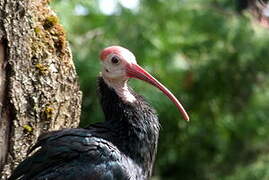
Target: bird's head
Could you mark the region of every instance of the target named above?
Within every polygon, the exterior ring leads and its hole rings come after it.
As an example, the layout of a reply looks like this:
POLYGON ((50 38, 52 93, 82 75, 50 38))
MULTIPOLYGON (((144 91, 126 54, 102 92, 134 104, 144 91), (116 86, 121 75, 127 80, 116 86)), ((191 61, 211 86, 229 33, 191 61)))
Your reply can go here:
POLYGON ((126 81, 130 78, 134 78, 142 80, 149 83, 162 91, 177 107, 185 120, 189 121, 189 117, 188 115, 181 104, 175 96, 163 85, 146 71, 141 67, 137 64, 134 54, 127 49, 120 46, 111 46, 106 48, 101 52, 100 57, 102 64, 102 76, 111 83, 125 82, 126 81))

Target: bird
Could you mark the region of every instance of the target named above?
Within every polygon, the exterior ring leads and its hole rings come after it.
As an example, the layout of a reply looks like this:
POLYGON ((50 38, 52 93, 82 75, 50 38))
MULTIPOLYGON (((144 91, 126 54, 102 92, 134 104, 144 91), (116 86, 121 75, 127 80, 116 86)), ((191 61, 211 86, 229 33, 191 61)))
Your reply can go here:
POLYGON ((100 75, 97 79, 98 85, 97 89, 100 102, 104 115, 104 121, 99 123, 91 124, 85 128, 69 128, 45 133, 39 137, 36 144, 30 148, 28 157, 17 166, 9 178, 9 180, 145 180, 151 177, 157 149, 160 125, 156 111, 150 105, 143 96, 136 94, 132 88, 128 86, 128 79, 135 78, 144 81, 156 87, 164 93, 177 107, 185 120, 189 121, 189 117, 182 105, 174 95, 163 85, 140 66, 139 66, 133 53, 124 47, 113 45, 102 50, 100 54, 101 70, 100 75))

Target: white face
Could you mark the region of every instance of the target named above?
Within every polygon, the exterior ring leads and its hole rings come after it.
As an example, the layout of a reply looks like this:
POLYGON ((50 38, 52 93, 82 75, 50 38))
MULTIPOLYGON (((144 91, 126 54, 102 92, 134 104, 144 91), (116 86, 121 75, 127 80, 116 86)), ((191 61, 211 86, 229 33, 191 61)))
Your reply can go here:
POLYGON ((124 80, 128 79, 127 75, 126 74, 126 65, 128 64, 132 64, 132 63, 136 64, 135 56, 129 51, 126 49, 122 49, 124 48, 120 49, 120 52, 112 52, 112 53, 107 55, 105 60, 102 61, 102 67, 103 65, 102 71, 102 75, 107 78, 113 80, 120 79, 124 80))

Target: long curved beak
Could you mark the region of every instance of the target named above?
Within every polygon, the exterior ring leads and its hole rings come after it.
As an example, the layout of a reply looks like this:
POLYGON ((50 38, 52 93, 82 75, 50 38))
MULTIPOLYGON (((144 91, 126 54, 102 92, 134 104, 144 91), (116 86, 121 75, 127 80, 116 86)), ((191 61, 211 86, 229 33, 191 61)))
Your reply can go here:
POLYGON ((126 73, 128 77, 132 78, 136 78, 142 80, 151 84, 161 90, 176 106, 181 113, 183 117, 186 121, 189 121, 189 117, 182 105, 176 97, 163 85, 146 71, 143 68, 136 64, 128 64, 126 68, 126 73))

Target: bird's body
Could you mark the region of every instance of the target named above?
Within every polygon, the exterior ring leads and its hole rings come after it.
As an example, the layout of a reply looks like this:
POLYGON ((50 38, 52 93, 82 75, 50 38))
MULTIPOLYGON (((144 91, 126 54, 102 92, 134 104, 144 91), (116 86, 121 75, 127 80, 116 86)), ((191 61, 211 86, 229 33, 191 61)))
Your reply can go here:
POLYGON ((26 180, 30 179, 37 180, 51 180, 102 179, 120 179, 141 180, 146 179, 151 175, 152 167, 156 152, 157 143, 159 132, 159 123, 155 112, 143 98, 130 90, 133 95, 138 99, 135 104, 122 101, 112 88, 107 86, 100 76, 98 90, 101 98, 100 101, 105 114, 105 122, 95 124, 91 125, 87 128, 66 129, 45 134, 39 138, 37 143, 31 150, 41 147, 37 152, 18 166, 10 180, 22 177, 21 180, 26 180))
MULTIPOLYGON (((100 102, 105 116, 105 121, 103 122, 91 125, 87 128, 82 128, 66 129, 47 133, 39 137, 38 141, 31 151, 36 150, 18 166, 8 180, 112 180, 143 180, 147 179, 151 176, 156 153, 159 133, 159 121, 154 109, 146 102, 142 96, 136 94, 132 89, 127 86, 127 76, 135 76, 135 71, 138 65, 130 68, 127 72, 123 67, 131 65, 124 61, 125 60, 118 51, 127 51, 119 47, 113 47, 101 53, 101 58, 104 62, 102 75, 99 79, 98 84, 98 90, 100 98, 100 102), (115 54, 123 59, 113 59, 115 54), (118 60, 121 60, 124 66, 119 66, 118 60), (116 72, 110 76, 109 72, 116 72), (108 63, 117 64, 118 68, 114 65, 108 63), (125 73, 121 73, 122 68, 125 73)), ((158 81, 149 80, 137 74, 137 78, 147 81, 159 88, 170 97, 177 106, 177 100, 173 100, 173 95, 166 89, 162 89, 158 81)), ((129 51, 124 53, 128 55, 129 51)))
POLYGON ((32 156, 21 163, 13 173, 13 176, 9 179, 34 180, 97 180, 127 179, 145 179, 140 167, 136 164, 109 141, 94 135, 91 130, 81 129, 67 129, 59 131, 53 132, 41 138, 38 144, 41 148, 32 156))

